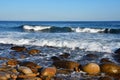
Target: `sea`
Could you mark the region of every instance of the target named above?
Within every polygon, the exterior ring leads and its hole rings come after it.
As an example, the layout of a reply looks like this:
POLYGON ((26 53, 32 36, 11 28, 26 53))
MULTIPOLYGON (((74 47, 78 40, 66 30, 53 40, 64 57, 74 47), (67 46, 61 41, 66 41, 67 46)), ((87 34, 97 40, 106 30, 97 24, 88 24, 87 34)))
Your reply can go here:
MULTIPOLYGON (((45 66, 50 66, 52 63, 52 61, 50 60, 52 56, 58 56, 64 53, 68 53, 71 55, 68 59, 72 61, 76 61, 84 64, 90 62, 90 61, 98 63, 101 58, 109 58, 113 61, 116 62, 112 56, 111 55, 115 53, 113 52, 119 48, 120 48, 120 21, 0 21, 0 56, 5 57, 12 58, 16 58, 20 60, 27 61, 31 61, 35 62, 40 65, 45 66), (13 54, 16 53, 10 49, 12 46, 16 46, 14 45, 20 46, 24 46, 28 48, 29 49, 37 49, 41 50, 41 51, 40 55, 31 56, 27 55, 27 57, 23 59, 21 58, 19 54, 13 54), (90 53, 95 54, 99 56, 100 57, 94 60, 86 60, 82 57, 90 53)), ((0 61, 0 63, 3 63, 3 61, 0 61)))
POLYGON ((107 52, 111 53, 112 52, 116 49, 120 47, 120 21, 0 21, 0 43, 5 44, 10 44, 23 45, 27 45, 46 46, 60 47, 77 48, 83 49, 86 51, 92 51, 103 52, 107 52))

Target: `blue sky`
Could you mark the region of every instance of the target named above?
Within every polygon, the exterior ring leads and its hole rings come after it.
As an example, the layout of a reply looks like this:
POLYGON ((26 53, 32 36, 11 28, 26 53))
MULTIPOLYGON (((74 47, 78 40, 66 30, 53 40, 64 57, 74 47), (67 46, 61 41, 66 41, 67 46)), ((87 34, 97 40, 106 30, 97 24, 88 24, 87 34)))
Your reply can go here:
POLYGON ((104 21, 108 20, 110 21, 119 20, 120 22, 120 0, 0 0, 0 20, 16 20, 39 21, 73 21, 104 21))

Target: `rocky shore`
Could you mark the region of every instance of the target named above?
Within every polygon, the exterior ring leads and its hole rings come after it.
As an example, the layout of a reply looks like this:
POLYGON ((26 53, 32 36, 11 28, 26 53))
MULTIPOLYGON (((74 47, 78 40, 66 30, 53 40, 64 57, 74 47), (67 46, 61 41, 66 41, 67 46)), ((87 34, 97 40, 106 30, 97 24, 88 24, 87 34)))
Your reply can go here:
POLYGON ((9 50, 7 51, 3 54, 3 52, 0 56, 0 80, 120 80, 120 49, 116 50, 114 53, 106 53, 90 52, 86 52, 77 48, 73 50, 72 49, 56 48, 49 46, 44 47, 40 48, 33 46, 35 47, 24 46, 6 45, 1 44, 2 47, 0 49, 1 51, 5 51, 5 49, 9 50), (87 54, 84 54, 81 52, 85 52, 87 54), (108 56, 112 57, 112 59, 108 57, 108 56), (53 52, 57 54, 52 54, 53 52), (83 54, 79 54, 80 52, 83 54), (6 48, 4 47, 9 46, 6 48), (47 50, 47 54, 46 52, 47 50))

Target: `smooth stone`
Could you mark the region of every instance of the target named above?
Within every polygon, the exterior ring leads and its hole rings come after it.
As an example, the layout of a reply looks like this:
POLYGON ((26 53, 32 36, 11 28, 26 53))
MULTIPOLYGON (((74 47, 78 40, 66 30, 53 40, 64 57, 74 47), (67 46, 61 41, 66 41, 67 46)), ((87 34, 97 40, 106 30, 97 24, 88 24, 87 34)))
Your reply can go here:
POLYGON ((106 64, 101 64, 100 67, 101 67, 101 71, 108 74, 116 74, 120 73, 120 66, 116 64, 112 63, 104 63, 106 64))
POLYGON ((43 79, 46 78, 50 78, 50 79, 55 76, 56 72, 56 68, 54 67, 49 67, 42 69, 40 73, 40 77, 43 79))
POLYGON ((33 55, 40 53, 41 51, 36 49, 32 49, 28 51, 28 54, 33 55))
POLYGON ((60 58, 67 58, 71 55, 68 53, 64 53, 58 56, 62 57, 60 58))
POLYGON ((70 69, 71 70, 79 72, 80 70, 80 64, 76 62, 72 61, 62 60, 61 61, 57 61, 53 62, 53 65, 58 68, 70 69))
POLYGON ((50 58, 54 61, 59 61, 61 59, 59 57, 53 56, 50 58))
POLYGON ((19 64, 19 63, 20 62, 15 59, 11 59, 7 61, 9 62, 5 63, 10 66, 15 66, 19 64))
POLYGON ((73 72, 74 71, 72 71, 68 69, 57 69, 57 73, 55 74, 69 74, 73 72))
POLYGON ((31 69, 27 67, 23 66, 19 66, 21 67, 18 67, 18 71, 23 73, 26 74, 32 74, 33 73, 31 69))
POLYGON ((23 66, 29 67, 32 71, 33 73, 37 73, 39 71, 37 70, 43 67, 36 64, 37 63, 29 62, 21 62, 20 65, 23 66))
POLYGON ((25 74, 20 74, 16 77, 18 77, 19 80, 19 78, 22 79, 20 78, 24 79, 33 78, 37 76, 39 74, 29 73, 27 74, 23 75, 25 74))
POLYGON ((94 63, 89 63, 84 66, 83 67, 83 71, 84 71, 89 74, 91 75, 95 75, 99 73, 100 72, 100 68, 98 64, 94 63))
POLYGON ((10 74, 4 72, 0 72, 0 80, 7 80, 11 78, 10 75, 10 74))
POLYGON ((100 63, 114 63, 108 59, 110 58, 102 58, 100 61, 100 63))
POLYGON ((23 46, 13 46, 15 47, 11 47, 11 49, 16 51, 19 52, 26 51, 27 49, 23 46))

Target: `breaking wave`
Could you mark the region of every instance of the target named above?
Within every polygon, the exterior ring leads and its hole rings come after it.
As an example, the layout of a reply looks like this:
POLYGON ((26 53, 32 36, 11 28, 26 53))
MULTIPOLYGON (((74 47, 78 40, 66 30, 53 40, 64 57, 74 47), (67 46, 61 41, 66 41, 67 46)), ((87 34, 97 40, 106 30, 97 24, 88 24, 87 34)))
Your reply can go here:
POLYGON ((51 32, 52 33, 57 32, 55 33, 64 32, 79 32, 92 33, 110 33, 119 34, 120 33, 120 29, 118 28, 119 29, 113 28, 91 28, 77 27, 78 28, 70 27, 62 27, 48 26, 34 26, 28 25, 24 25, 22 26, 25 31, 29 31, 40 32, 51 32))

